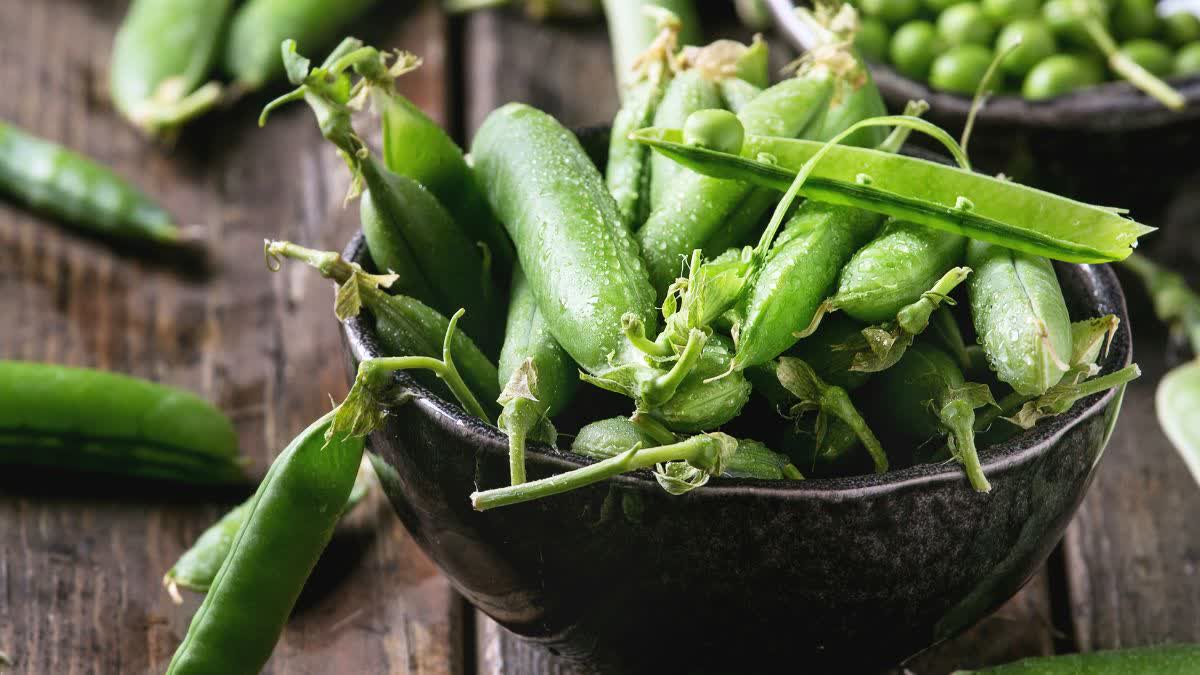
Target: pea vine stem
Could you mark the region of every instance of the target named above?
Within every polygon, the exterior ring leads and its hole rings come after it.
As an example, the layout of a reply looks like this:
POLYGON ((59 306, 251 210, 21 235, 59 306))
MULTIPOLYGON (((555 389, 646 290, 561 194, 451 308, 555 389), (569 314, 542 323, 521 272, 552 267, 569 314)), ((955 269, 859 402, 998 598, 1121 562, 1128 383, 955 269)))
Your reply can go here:
POLYGON ((648 448, 637 446, 621 454, 583 467, 535 481, 475 493, 471 495, 472 506, 480 511, 534 500, 563 493, 605 480, 620 474, 677 461, 685 461, 695 466, 706 469, 714 464, 719 440, 712 435, 698 435, 673 444, 648 448))
POLYGON ((1072 7, 1092 40, 1105 55, 1111 68, 1140 90, 1157 100, 1169 109, 1177 111, 1185 107, 1186 101, 1178 91, 1122 53, 1115 41, 1090 7, 1086 0, 1074 0, 1072 7))

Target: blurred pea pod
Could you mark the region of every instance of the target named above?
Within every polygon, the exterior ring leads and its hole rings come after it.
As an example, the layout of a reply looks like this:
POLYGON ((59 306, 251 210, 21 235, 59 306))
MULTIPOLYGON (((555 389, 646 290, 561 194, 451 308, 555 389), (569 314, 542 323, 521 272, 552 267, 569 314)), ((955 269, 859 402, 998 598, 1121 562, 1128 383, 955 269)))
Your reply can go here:
MULTIPOLYGON (((1156 410, 1160 425, 1187 465, 1196 480, 1200 483, 1200 416, 1196 412, 1200 407, 1200 359, 1194 359, 1169 371, 1159 383, 1156 393, 1156 410)), ((1200 296, 1188 286, 1183 277, 1157 264, 1140 254, 1134 253, 1120 263, 1142 281, 1150 295, 1158 318, 1167 324, 1173 334, 1185 338, 1194 356, 1200 354, 1200 296)))
POLYGON ((618 92, 623 99, 626 95, 626 88, 636 80, 632 77, 634 61, 653 42, 659 31, 654 21, 643 13, 646 6, 657 6, 669 11, 679 18, 681 26, 679 41, 683 44, 695 44, 701 41, 701 28, 696 8, 692 0, 603 0, 604 8, 613 55, 614 70, 618 83, 618 92))
POLYGON ((232 4, 231 0, 134 0, 114 40, 109 76, 110 90, 114 106, 130 121, 147 135, 157 136, 171 135, 182 123, 215 105, 221 97, 221 87, 215 82, 206 82, 222 36, 232 4))

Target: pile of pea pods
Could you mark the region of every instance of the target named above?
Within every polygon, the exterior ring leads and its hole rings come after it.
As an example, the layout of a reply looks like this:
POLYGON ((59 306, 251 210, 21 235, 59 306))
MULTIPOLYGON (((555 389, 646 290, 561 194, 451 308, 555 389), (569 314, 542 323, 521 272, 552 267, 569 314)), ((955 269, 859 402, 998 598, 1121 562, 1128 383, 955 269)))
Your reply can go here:
MULTIPOLYGON (((1200 76, 1200 16, 1181 6, 1161 16, 1154 0, 854 0, 865 17, 855 43, 870 60, 889 63, 905 76, 928 82, 934 89, 970 96, 976 92, 997 52, 1003 54, 1001 90, 1016 93, 1030 100, 1046 100, 1110 80, 1128 79, 1141 86, 1147 79, 1200 76)), ((1158 85, 1151 84, 1148 91, 1154 94, 1158 85)))

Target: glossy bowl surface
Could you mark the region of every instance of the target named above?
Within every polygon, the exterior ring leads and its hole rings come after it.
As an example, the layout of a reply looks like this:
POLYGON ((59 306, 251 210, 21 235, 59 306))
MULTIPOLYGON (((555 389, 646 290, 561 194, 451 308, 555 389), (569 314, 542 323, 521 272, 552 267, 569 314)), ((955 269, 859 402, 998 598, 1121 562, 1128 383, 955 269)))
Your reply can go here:
MULTIPOLYGON (((604 672, 667 670, 743 672, 752 666, 766 671, 853 672, 890 666, 970 626, 1012 596, 1048 557, 1089 486, 1119 410, 1120 393, 1111 391, 1080 401, 1068 414, 1048 420, 1023 435, 984 450, 981 458, 994 490, 986 496, 973 492, 956 465, 921 465, 885 474, 787 483, 719 478, 685 496, 666 495, 648 474, 625 476, 546 500, 479 513, 467 501, 472 490, 506 484, 509 475, 505 437, 400 373, 396 379, 415 396, 394 410, 369 442, 384 489, 409 532, 470 602, 514 632, 604 672)), ((1122 293, 1114 274, 1107 266, 1061 265, 1056 267, 1074 319, 1113 313, 1122 318, 1121 328, 1102 366, 1110 373, 1130 362, 1132 346, 1122 293)), ((368 316, 346 322, 344 336, 350 365, 381 354, 368 316)), ((584 458, 535 444, 527 456, 530 479, 582 466, 584 458)), ((365 249, 360 235, 345 249, 346 258, 363 261, 365 249)))

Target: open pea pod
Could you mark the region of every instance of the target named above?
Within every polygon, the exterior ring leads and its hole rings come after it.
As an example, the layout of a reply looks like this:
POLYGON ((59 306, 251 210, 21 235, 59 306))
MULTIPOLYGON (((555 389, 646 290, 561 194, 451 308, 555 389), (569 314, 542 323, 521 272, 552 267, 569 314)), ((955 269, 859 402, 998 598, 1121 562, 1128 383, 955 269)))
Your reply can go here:
MULTIPOLYGON (((795 139, 746 135, 740 154, 731 154, 684 143, 680 129, 648 128, 633 133, 632 137, 694 171, 718 178, 737 180, 785 191, 805 164, 822 153, 799 190, 800 194, 820 201, 862 208, 931 227, 1066 262, 1099 263, 1125 259, 1139 238, 1155 229, 1121 216, 1117 210, 1078 202, 1037 189, 931 161, 869 149, 795 139)), ((878 118, 896 123, 910 118, 878 118)))

